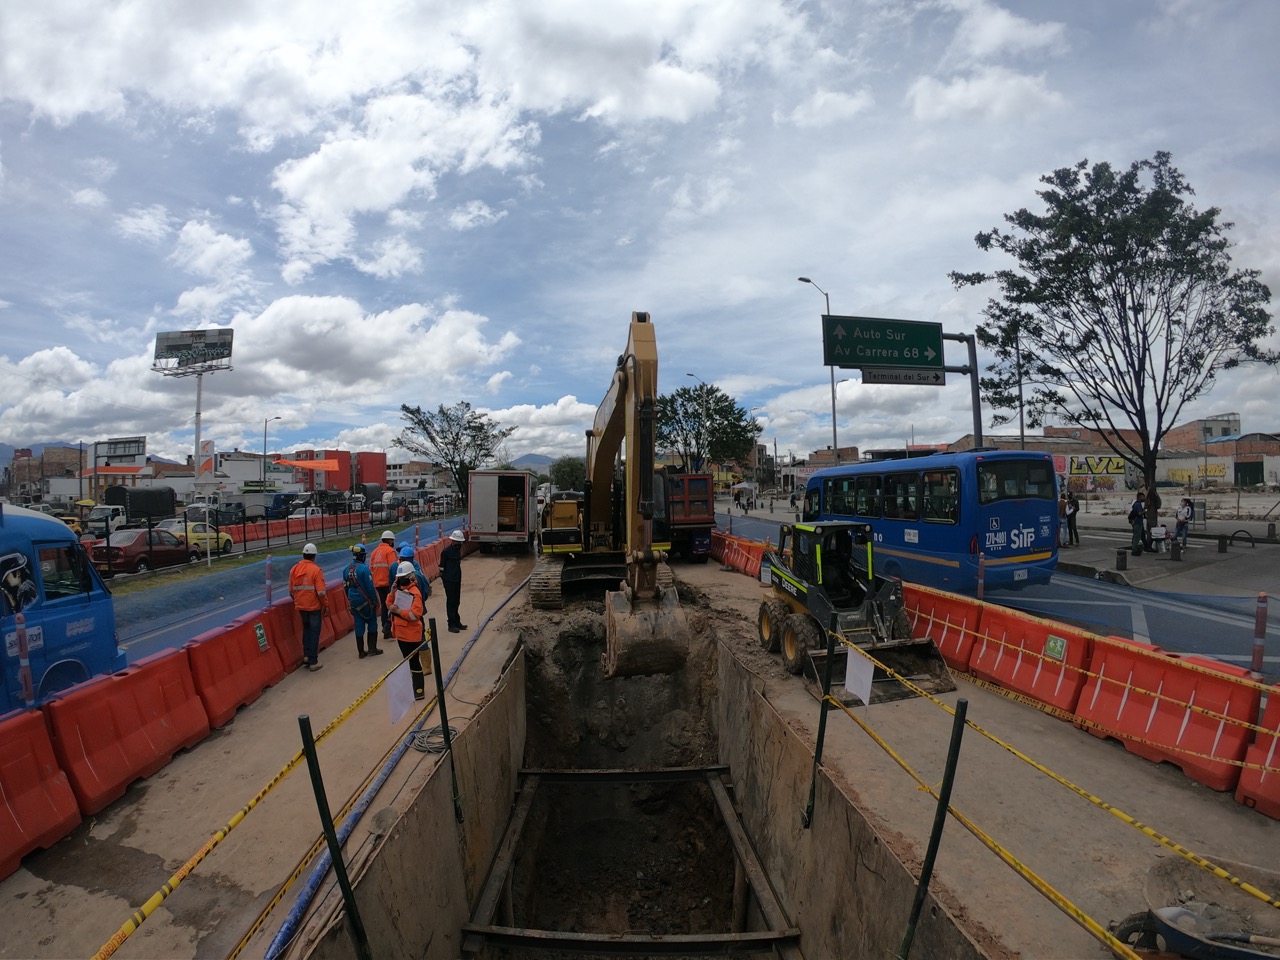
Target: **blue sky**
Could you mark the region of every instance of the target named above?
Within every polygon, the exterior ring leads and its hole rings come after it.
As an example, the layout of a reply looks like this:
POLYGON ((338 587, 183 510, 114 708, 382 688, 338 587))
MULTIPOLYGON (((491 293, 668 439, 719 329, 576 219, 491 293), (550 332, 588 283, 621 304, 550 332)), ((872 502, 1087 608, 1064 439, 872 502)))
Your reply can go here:
MULTIPOLYGON (((1275 113, 1280 5, 1270 0, 1039 3, 974 0, 787 2, 780 0, 560 0, 341 4, 322 0, 228 3, 13 1, 0 17, 0 439, 13 444, 148 435, 150 452, 180 460, 192 450, 196 383, 151 372, 155 333, 218 326, 235 329, 234 370, 204 377, 202 434, 223 449, 261 450, 264 419, 271 416, 269 448, 391 449, 402 404, 470 403, 515 430, 507 455, 576 453, 624 343, 631 310, 650 311, 659 341, 661 390, 694 384, 688 372, 725 389, 762 422, 764 441, 799 456, 831 443, 830 377, 822 362, 820 293, 795 279, 807 275, 830 294, 832 313, 940 322, 947 333, 972 333, 989 290, 953 290, 947 271, 995 268, 972 238, 1020 206, 1033 206, 1039 176, 1084 159, 1122 167, 1166 149, 1206 206, 1233 222, 1234 259, 1280 290, 1280 144, 1275 113)), ((946 388, 863 385, 850 369, 837 372, 839 442, 866 448, 951 440, 973 429, 967 378, 950 373, 946 388)), ((1280 430, 1274 369, 1232 371, 1183 418, 1236 410, 1248 430, 1280 430)), ((947 343, 947 363, 965 362, 961 344, 947 343)))

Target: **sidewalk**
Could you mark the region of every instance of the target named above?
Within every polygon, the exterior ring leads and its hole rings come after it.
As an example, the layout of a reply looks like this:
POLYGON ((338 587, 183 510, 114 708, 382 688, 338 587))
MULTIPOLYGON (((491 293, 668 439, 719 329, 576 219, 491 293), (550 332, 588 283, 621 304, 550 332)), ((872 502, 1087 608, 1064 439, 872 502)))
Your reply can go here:
MULTIPOLYGON (((1124 514, 1096 512, 1100 504, 1092 502, 1093 512, 1078 514, 1081 545, 1059 550, 1059 571, 1144 589, 1195 595, 1254 597, 1261 593, 1280 598, 1280 547, 1274 523, 1255 520, 1210 520, 1190 534, 1189 544, 1180 561, 1174 561, 1170 552, 1133 556, 1130 551, 1131 533, 1124 514), (1123 553, 1126 570, 1117 570, 1117 553, 1123 553), (1220 551, 1220 538, 1227 538, 1225 553, 1220 551)), ((767 500, 747 515, 751 519, 796 523, 796 513, 784 498, 771 503, 767 500)), ((728 514, 732 508, 732 499, 717 499, 717 514, 728 514)), ((743 515, 740 511, 734 513, 735 520, 743 515)))

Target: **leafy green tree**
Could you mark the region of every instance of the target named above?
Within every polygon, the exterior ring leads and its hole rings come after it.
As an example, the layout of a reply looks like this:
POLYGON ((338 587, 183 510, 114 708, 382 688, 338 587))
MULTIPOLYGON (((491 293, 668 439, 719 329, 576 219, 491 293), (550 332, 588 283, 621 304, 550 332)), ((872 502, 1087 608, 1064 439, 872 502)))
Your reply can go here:
MULTIPOLYGON (((1083 161, 1041 177, 1042 214, 1023 209, 1003 217, 1010 229, 979 232, 975 239, 980 250, 1001 252, 1013 265, 990 273, 950 273, 957 288, 995 281, 1001 295, 988 301, 976 339, 996 357, 979 383, 985 400, 998 411, 1013 411, 1037 427, 1049 418, 1097 430, 1115 453, 1140 470, 1148 485, 1154 483, 1158 446, 1188 403, 1206 394, 1219 372, 1250 361, 1276 365, 1280 356, 1259 343, 1273 332, 1269 291, 1256 270, 1233 270, 1226 233, 1234 224, 1219 221, 1220 209, 1195 210, 1185 198, 1195 194, 1164 151, 1123 171, 1083 161)), ((995 423, 1008 422, 1015 414, 997 413, 995 423)))
POLYGON ((763 428, 734 399, 717 387, 700 383, 695 387, 681 387, 671 394, 660 395, 657 402, 656 440, 659 451, 678 458, 684 471, 702 472, 708 469, 708 464, 729 461, 746 462, 763 428))
POLYGON ((578 456, 566 455, 555 460, 549 467, 549 480, 557 490, 584 490, 586 477, 586 465, 585 458, 578 456))
POLYGON ((460 497, 465 502, 469 472, 493 461, 504 441, 515 431, 515 427, 501 428, 486 415, 473 411, 469 402, 461 401, 449 407, 441 404, 435 412, 424 411, 420 406, 401 405, 401 417, 407 424, 393 444, 446 468, 452 476, 460 497))

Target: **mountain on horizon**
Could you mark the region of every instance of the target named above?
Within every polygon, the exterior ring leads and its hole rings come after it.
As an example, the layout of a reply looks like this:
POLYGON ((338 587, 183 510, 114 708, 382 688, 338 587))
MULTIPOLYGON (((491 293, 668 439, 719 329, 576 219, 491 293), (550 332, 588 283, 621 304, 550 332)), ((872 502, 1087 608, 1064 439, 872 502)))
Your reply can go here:
POLYGON ((535 454, 526 454, 511 462, 514 468, 533 470, 540 473, 546 472, 546 470, 555 459, 545 455, 535 454))

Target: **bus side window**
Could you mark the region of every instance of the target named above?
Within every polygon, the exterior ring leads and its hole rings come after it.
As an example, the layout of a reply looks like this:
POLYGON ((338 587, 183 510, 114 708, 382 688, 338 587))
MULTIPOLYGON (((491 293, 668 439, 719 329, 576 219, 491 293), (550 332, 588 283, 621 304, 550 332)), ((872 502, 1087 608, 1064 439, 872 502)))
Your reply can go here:
POLYGON ((924 500, 924 517, 926 521, 957 523, 958 517, 957 476, 952 472, 934 472, 924 474, 923 494, 924 500))
POLYGON ((802 515, 803 520, 808 521, 818 520, 820 513, 820 490, 817 486, 806 489, 802 515))
POLYGON ((864 518, 878 518, 881 514, 880 478, 873 476, 857 478, 855 482, 855 515, 864 518))

